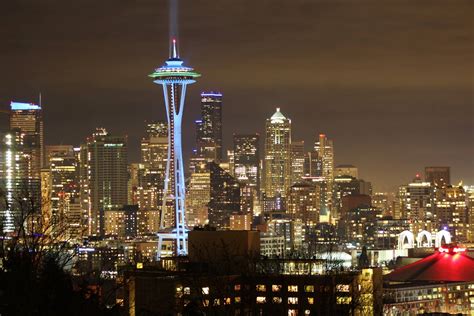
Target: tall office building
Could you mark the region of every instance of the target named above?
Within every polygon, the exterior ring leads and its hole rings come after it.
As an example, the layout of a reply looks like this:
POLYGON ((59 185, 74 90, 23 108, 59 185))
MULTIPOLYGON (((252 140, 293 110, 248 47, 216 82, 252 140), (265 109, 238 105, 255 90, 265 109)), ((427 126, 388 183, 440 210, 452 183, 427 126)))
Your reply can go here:
POLYGON ((219 229, 229 229, 230 225, 230 216, 233 214, 239 214, 241 209, 240 200, 240 185, 237 180, 215 163, 210 161, 209 165, 210 175, 210 199, 208 213, 209 225, 210 225, 219 229))
POLYGON ((13 233, 19 226, 21 220, 22 223, 20 203, 25 194, 30 195, 32 191, 29 189, 37 189, 35 182, 31 183, 28 179, 28 159, 23 153, 23 134, 17 129, 9 132, 0 133, 0 185, 3 195, 0 201, 0 210, 1 230, 6 234, 13 233), (33 188, 29 187, 32 184, 33 188))
POLYGON ((429 182, 433 185, 437 187, 445 187, 451 184, 450 181, 450 167, 425 167, 425 181, 429 182))
MULTIPOLYGON (((141 210, 157 210, 162 208, 164 186, 166 169, 168 158, 168 126, 166 122, 154 122, 146 124, 146 133, 141 142, 141 161, 138 172, 136 181, 136 190, 138 197, 141 210)), ((168 208, 164 214, 165 224, 173 224, 174 213, 172 208, 168 208)))
POLYGON ((53 156, 59 156, 57 155, 66 156, 73 155, 75 151, 73 147, 70 145, 47 145, 44 150, 45 154, 45 163, 43 167, 44 168, 49 168, 50 158, 53 156))
POLYGON ((401 185, 403 186, 399 186, 399 187, 392 205, 394 219, 406 219, 406 202, 407 190, 408 186, 406 185, 401 185))
POLYGON ((146 164, 148 168, 152 169, 164 174, 166 167, 168 147, 168 126, 166 122, 153 122, 151 123, 147 123, 145 136, 141 139, 141 163, 146 164))
POLYGON ((127 204, 128 197, 127 190, 128 179, 126 138, 119 136, 112 136, 103 128, 98 128, 89 138, 88 136, 86 143, 81 145, 80 163, 81 167, 81 189, 83 208, 87 211, 88 223, 88 234, 94 236, 99 236, 103 235, 103 216, 105 210, 121 208, 122 206, 127 204))
POLYGON ((234 176, 238 181, 256 189, 258 193, 260 189, 260 170, 259 165, 260 161, 259 138, 259 134, 248 134, 244 135, 234 134, 233 139, 233 164, 234 176))
POLYGON ((277 108, 275 113, 266 122, 265 150, 264 166, 265 170, 264 184, 265 192, 267 198, 273 198, 279 196, 285 197, 291 184, 291 120, 287 118, 281 113, 280 108, 277 108))
POLYGON ((49 184, 50 188, 49 193, 50 220, 52 232, 56 237, 66 240, 79 240, 85 232, 83 229, 86 223, 86 218, 81 210, 79 180, 79 163, 73 146, 66 145, 60 146, 47 146, 48 157, 46 173, 49 172, 49 184))
POLYGON ((467 211, 467 222, 468 226, 467 235, 467 239, 470 243, 474 241, 474 186, 470 185, 472 186, 466 186, 465 188, 466 198, 467 208, 466 213, 467 211))
POLYGON ((333 141, 328 139, 325 134, 320 134, 319 139, 315 144, 315 151, 318 152, 318 156, 322 159, 322 176, 328 181, 333 181, 334 177, 334 150, 333 141))
POLYGON ((20 137, 19 142, 21 145, 21 155, 18 159, 22 161, 21 168, 23 170, 18 170, 22 178, 21 183, 23 195, 27 194, 31 198, 32 202, 31 206, 37 214, 36 216, 40 216, 41 208, 43 202, 41 198, 41 171, 44 161, 44 146, 42 109, 40 105, 28 103, 11 102, 10 121, 10 127, 11 131, 16 131, 20 133, 16 137, 11 133, 12 139, 20 137))
POLYGON ((31 176, 35 178, 39 178, 41 169, 45 161, 44 158, 44 137, 42 111, 42 106, 28 103, 11 102, 10 127, 11 130, 18 129, 23 134, 24 154, 29 156, 29 171, 31 176))
POLYGON ((334 178, 334 206, 338 211, 341 210, 343 197, 349 195, 372 195, 372 187, 370 182, 365 181, 362 179, 357 179, 351 176, 338 176, 334 178))
POLYGON ((322 161, 319 157, 319 156, 318 152, 314 151, 310 151, 312 152, 308 152, 305 154, 304 167, 304 174, 305 178, 310 178, 321 177, 323 172, 322 171, 322 161))
POLYGON ((301 181, 290 186, 287 202, 287 213, 294 219, 298 219, 302 221, 303 225, 307 228, 316 226, 319 222, 320 216, 320 204, 317 202, 320 201, 320 192, 313 183, 305 181, 301 181))
POLYGON ((433 227, 434 219, 434 207, 433 200, 434 194, 433 187, 430 182, 423 181, 418 173, 415 178, 406 188, 406 196, 405 196, 403 217, 412 221, 412 231, 417 231, 425 229, 426 230, 431 231, 436 227, 433 227))
MULTIPOLYGON (((229 166, 230 174, 233 176, 235 176, 234 171, 235 173, 235 157, 234 150, 227 150, 227 162, 229 166)), ((260 172, 259 175, 260 177, 260 172)))
POLYGON ((210 176, 211 178, 210 172, 195 172, 190 175, 189 184, 187 188, 186 211, 186 215, 187 223, 188 227, 192 227, 196 226, 205 225, 208 219, 208 205, 210 201, 211 181, 210 176))
POLYGON ((357 179, 359 177, 358 174, 358 168, 352 165, 337 165, 335 168, 334 173, 334 177, 347 176, 349 176, 357 179))
POLYGON ((333 207, 334 193, 334 150, 333 141, 328 139, 325 134, 320 134, 318 141, 316 141, 314 149, 318 152, 318 156, 321 160, 322 166, 322 178, 326 181, 327 191, 326 204, 330 213, 331 219, 335 219, 339 216, 336 213, 336 208, 333 207))
POLYGON ((291 144, 291 183, 292 185, 301 181, 304 175, 305 157, 304 145, 304 141, 292 141, 291 144))
POLYGON ((221 93, 209 92, 203 92, 201 95, 201 120, 195 121, 196 125, 197 147, 197 155, 204 157, 208 161, 214 161, 219 162, 223 159, 222 146, 222 99, 223 95, 221 93))
POLYGON ((450 186, 439 189, 436 193, 436 200, 434 204, 435 209, 434 213, 438 227, 448 229, 458 242, 464 242, 468 241, 469 235, 469 216, 466 192, 462 186, 450 186))
POLYGON ((372 201, 372 206, 382 211, 383 216, 394 216, 392 205, 393 200, 394 196, 392 194, 380 192, 376 192, 371 195, 372 201))

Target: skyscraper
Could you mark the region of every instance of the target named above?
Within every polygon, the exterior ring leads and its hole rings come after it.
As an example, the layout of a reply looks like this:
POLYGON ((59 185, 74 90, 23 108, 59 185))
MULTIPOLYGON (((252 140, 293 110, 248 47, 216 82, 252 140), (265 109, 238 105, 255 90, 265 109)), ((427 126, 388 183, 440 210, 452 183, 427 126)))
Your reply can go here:
POLYGON ((264 179, 265 183, 265 193, 268 198, 272 198, 280 195, 284 198, 291 183, 291 120, 287 118, 280 112, 280 108, 277 108, 275 113, 266 122, 265 149, 265 175, 264 179))
POLYGON ((86 218, 82 214, 80 201, 79 178, 79 164, 73 146, 66 146, 48 146, 48 171, 50 175, 49 179, 50 191, 49 203, 51 210, 51 223, 52 233, 57 237, 69 240, 72 239, 78 240, 82 236, 86 218))
POLYGON ((11 102, 10 123, 10 130, 20 133, 16 136, 11 133, 12 139, 20 137, 19 142, 16 146, 21 142, 21 157, 17 158, 22 161, 21 167, 23 169, 18 171, 22 178, 21 183, 23 194, 28 194, 32 200, 36 211, 40 212, 42 203, 41 196, 41 171, 44 161, 43 130, 43 126, 42 109, 40 105, 28 103, 11 102))
MULTIPOLYGON (((10 132, 0 133, 0 186, 4 195, 1 199, 0 204, 0 212, 1 228, 4 233, 13 233, 18 226, 21 220, 21 210, 19 204, 25 193, 30 194, 28 176, 28 161, 23 154, 23 134, 17 129, 10 132)), ((36 183, 32 183, 36 189, 36 183)))
POLYGON ((24 153, 29 156, 29 164, 31 165, 30 176, 39 178, 40 170, 44 163, 44 143, 42 109, 40 105, 28 103, 11 102, 10 128, 11 130, 18 129, 23 133, 24 153))
POLYGON ((445 187, 451 184, 450 181, 450 167, 436 167, 430 166, 432 167, 425 167, 425 180, 433 185, 437 187, 445 187))
POLYGON ((348 176, 356 178, 358 178, 358 168, 352 165, 339 165, 335 167, 334 176, 334 177, 343 176, 348 176))
POLYGON ((334 177, 334 150, 333 141, 328 139, 325 134, 320 134, 319 139, 315 144, 315 151, 317 151, 319 156, 322 160, 322 176, 328 181, 333 181, 334 177))
POLYGON ((208 217, 208 205, 210 201, 210 172, 195 172, 191 174, 189 182, 186 203, 186 217, 189 228, 190 227, 206 224, 208 217))
MULTIPOLYGON (((161 209, 163 202, 162 198, 163 194, 168 154, 168 127, 166 122, 153 122, 146 125, 146 135, 142 138, 141 145, 141 170, 138 175, 136 191, 141 201, 140 209, 156 210, 161 209)), ((174 223, 174 212, 170 207, 164 215, 165 225, 174 223)))
POLYGON ((89 138, 88 136, 86 143, 81 145, 80 163, 81 185, 81 202, 88 215, 88 234, 94 236, 103 236, 103 215, 105 210, 120 208, 128 203, 127 184, 128 180, 126 138, 124 137, 110 135, 104 128, 98 128, 89 138))
POLYGON ((334 150, 333 141, 328 139, 325 134, 320 134, 318 139, 315 144, 314 150, 318 153, 319 159, 321 159, 322 167, 322 177, 326 183, 327 190, 326 203, 327 209, 330 213, 331 219, 333 220, 337 217, 336 210, 333 206, 333 200, 334 190, 333 186, 334 182, 334 150))
POLYGON ((164 239, 173 240, 173 254, 178 255, 187 255, 187 236, 185 216, 185 186, 184 171, 182 153, 182 146, 181 127, 187 86, 195 82, 195 78, 200 76, 198 73, 194 72, 192 68, 184 66, 182 61, 179 56, 176 39, 171 39, 170 56, 163 66, 156 69, 150 76, 156 84, 162 85, 168 124, 168 154, 164 187, 162 213, 160 227, 161 231, 158 235, 159 240, 157 257, 160 258, 162 253, 162 243, 164 239), (167 227, 164 224, 164 216, 167 212, 169 207, 174 215, 174 224, 167 227))
POLYGON ((307 152, 305 156, 304 167, 304 176, 308 178, 322 177, 322 161, 319 157, 319 153, 313 150, 314 151, 308 152, 307 152))
POLYGON ((304 146, 304 141, 292 141, 291 144, 291 183, 292 185, 301 181, 304 174, 305 157, 304 146))
POLYGON ((320 192, 312 182, 301 181, 290 186, 287 203, 287 213, 294 219, 300 219, 306 228, 313 227, 319 223, 320 211, 320 204, 317 202, 321 200, 318 195, 320 192))
POLYGON ((430 231, 434 229, 433 225, 434 219, 434 213, 433 196, 434 192, 431 184, 422 180, 419 174, 417 174, 414 180, 410 183, 408 185, 406 189, 406 193, 404 205, 403 217, 412 221, 412 231, 426 230, 430 231))
POLYGON ((456 239, 459 242, 464 242, 468 241, 469 221, 468 205, 464 188, 460 186, 451 186, 439 189, 438 189, 436 202, 434 202, 435 211, 434 213, 439 228, 447 228, 456 239))
POLYGON ((221 93, 209 92, 203 92, 201 95, 201 120, 195 120, 197 132, 197 153, 208 161, 212 161, 221 162, 223 154, 222 153, 222 99, 223 95, 221 93))
POLYGON ((260 188, 260 170, 259 165, 260 163, 259 134, 234 134, 233 139, 233 159, 234 175, 237 180, 253 188, 259 193, 260 188))
POLYGON ((210 225, 219 229, 229 229, 230 225, 230 216, 233 214, 240 214, 240 186, 238 181, 214 162, 209 162, 210 178, 210 199, 208 213, 209 225, 210 225))
POLYGON ((168 127, 166 122, 153 122, 151 123, 147 123, 146 128, 146 132, 145 136, 141 139, 141 162, 147 165, 151 169, 164 174, 166 170, 166 164, 168 148, 168 127))

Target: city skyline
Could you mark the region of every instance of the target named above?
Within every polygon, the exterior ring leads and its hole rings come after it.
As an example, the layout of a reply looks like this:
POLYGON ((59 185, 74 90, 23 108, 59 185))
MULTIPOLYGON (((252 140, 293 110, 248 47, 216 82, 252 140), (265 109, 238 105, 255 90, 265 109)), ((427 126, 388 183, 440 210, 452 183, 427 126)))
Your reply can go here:
MULTIPOLYGON (((358 167, 362 178, 372 181, 377 191, 393 191, 398 185, 408 182, 426 166, 451 165, 453 184, 463 179, 468 185, 474 182, 472 157, 473 153, 472 90, 470 75, 472 33, 469 29, 469 1, 457 1, 445 8, 435 5, 427 7, 406 2, 373 4, 359 9, 349 2, 335 3, 297 1, 293 6, 285 4, 271 6, 272 12, 265 13, 269 4, 255 4, 250 11, 248 2, 238 1, 214 6, 207 2, 185 5, 180 12, 180 38, 187 52, 186 61, 205 73, 203 80, 190 89, 184 124, 184 156, 189 159, 194 140, 194 120, 199 119, 199 95, 201 91, 219 91, 223 93, 223 124, 224 148, 231 149, 233 133, 258 133, 263 136, 265 119, 278 107, 293 121, 294 137, 312 145, 320 132, 335 140, 335 164, 352 164, 358 167), (224 11, 224 5, 230 5, 235 12, 248 14, 243 25, 233 25, 237 20, 224 11), (215 16, 215 21, 196 24, 196 18, 215 16), (302 76, 297 87, 294 83, 294 76, 302 76), (225 76, 225 69, 232 70, 233 77, 225 76), (208 38, 197 37, 196 33, 210 34, 208 38), (256 76, 247 76, 252 70, 256 70, 256 76), (352 55, 343 53, 346 48, 352 51, 352 55), (250 25, 257 25, 252 34, 250 25), (381 26, 376 31, 370 26, 381 26)), ((0 87, 0 102, 5 110, 11 100, 34 102, 39 91, 43 93, 45 144, 79 144, 97 127, 103 126, 116 135, 128 134, 131 161, 139 161, 139 144, 146 118, 164 119, 164 112, 158 91, 154 90, 143 74, 166 54, 167 24, 149 18, 167 19, 167 11, 157 3, 145 1, 139 10, 125 4, 111 5, 106 1, 74 10, 55 1, 48 1, 40 5, 20 6, 14 3, 6 4, 9 15, 0 22, 8 48, 0 52, 6 77, 13 78, 0 87), (78 29, 79 20, 90 17, 93 22, 78 29), (55 31, 54 22, 59 16, 64 29, 55 31), (42 24, 36 30, 28 27, 35 23, 42 24), (66 107, 71 117, 64 116, 66 107), (47 9, 55 5, 54 13, 47 9), (18 25, 17 20, 29 21, 18 25), (72 125, 72 131, 64 133, 72 125)))
POLYGON ((0 316, 5 315, 237 315, 382 315, 419 314, 474 315, 474 117, 472 76, 474 37, 469 11, 474 6, 465 0, 414 2, 410 0, 327 0, 263 1, 235 0, 183 2, 180 10, 177 0, 97 1, 13 0, 2 6, 0 17, 0 61, 5 81, 0 87, 0 316))

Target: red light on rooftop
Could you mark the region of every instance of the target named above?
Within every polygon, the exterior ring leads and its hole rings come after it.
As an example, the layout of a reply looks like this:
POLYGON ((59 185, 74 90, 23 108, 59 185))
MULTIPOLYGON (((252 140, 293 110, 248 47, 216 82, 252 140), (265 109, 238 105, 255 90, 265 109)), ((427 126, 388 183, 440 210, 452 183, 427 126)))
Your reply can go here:
POLYGON ((438 250, 440 253, 448 253, 449 251, 449 249, 441 247, 439 247, 438 250))
POLYGON ((464 247, 456 247, 458 246, 451 247, 441 246, 443 247, 439 247, 438 250, 441 253, 452 253, 450 254, 462 253, 466 251, 466 248, 464 247))

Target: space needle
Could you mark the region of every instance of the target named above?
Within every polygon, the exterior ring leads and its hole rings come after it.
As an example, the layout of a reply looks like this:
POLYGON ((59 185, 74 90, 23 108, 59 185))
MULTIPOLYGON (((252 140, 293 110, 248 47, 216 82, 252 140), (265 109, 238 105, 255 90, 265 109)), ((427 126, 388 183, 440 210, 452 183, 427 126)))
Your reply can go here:
POLYGON ((182 152, 182 120, 185 103, 186 90, 188 85, 195 82, 195 78, 201 76, 191 68, 186 66, 179 56, 177 38, 170 38, 170 55, 168 60, 166 60, 164 65, 156 69, 149 77, 153 78, 153 82, 162 86, 168 124, 168 152, 161 213, 160 220, 160 230, 158 233, 158 244, 157 259, 159 260, 165 253, 162 248, 163 242, 167 240, 173 242, 173 256, 185 256, 188 254, 187 239, 187 231, 185 216, 185 183, 182 152), (172 218, 171 225, 165 224, 164 218, 168 215, 172 218))

